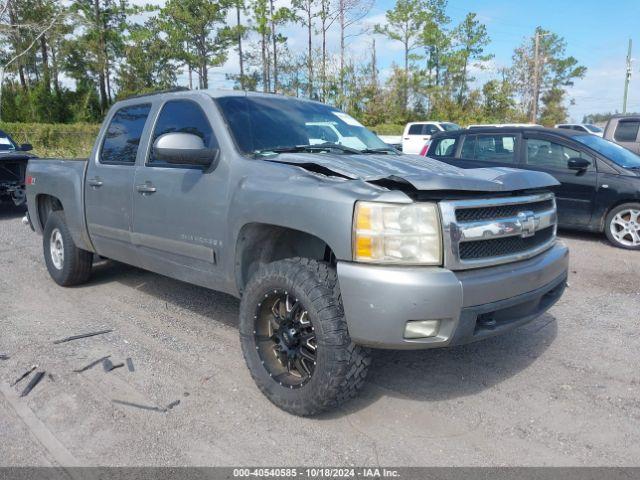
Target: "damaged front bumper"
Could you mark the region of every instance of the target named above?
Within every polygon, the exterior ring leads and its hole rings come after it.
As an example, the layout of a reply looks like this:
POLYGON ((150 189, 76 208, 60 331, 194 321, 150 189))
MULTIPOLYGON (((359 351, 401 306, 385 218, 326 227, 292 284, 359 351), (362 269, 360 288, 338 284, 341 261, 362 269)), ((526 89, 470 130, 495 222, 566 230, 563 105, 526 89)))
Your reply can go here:
POLYGON ((554 247, 528 260, 492 267, 461 271, 430 267, 394 267, 369 265, 347 262, 338 262, 338 277, 350 336, 356 343, 377 348, 416 349, 443 347, 472 342, 502 333, 533 320, 550 308, 561 296, 566 285, 568 268, 568 249, 558 242, 554 247), (427 338, 405 339, 407 321, 439 320, 438 332, 427 338))

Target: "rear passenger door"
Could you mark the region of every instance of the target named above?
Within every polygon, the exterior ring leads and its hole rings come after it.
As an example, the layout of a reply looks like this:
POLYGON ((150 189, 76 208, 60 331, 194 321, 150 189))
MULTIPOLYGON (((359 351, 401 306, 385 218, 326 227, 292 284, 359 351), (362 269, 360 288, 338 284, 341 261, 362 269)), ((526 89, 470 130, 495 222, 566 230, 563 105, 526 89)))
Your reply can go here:
POLYGON ((85 185, 85 203, 87 227, 92 242, 97 252, 103 256, 128 263, 138 265, 131 243, 132 207, 132 194, 136 160, 140 153, 140 142, 143 137, 151 108, 149 103, 124 105, 107 118, 107 126, 100 145, 88 163, 85 185))
POLYGON ((578 150, 576 146, 556 137, 532 135, 525 139, 525 165, 527 169, 545 172, 555 177, 562 184, 554 189, 558 210, 558 220, 561 225, 570 226, 585 226, 589 224, 593 211, 597 188, 597 174, 595 160, 591 155, 578 150), (581 158, 590 162, 589 167, 583 171, 572 170, 568 168, 568 161, 572 158, 581 158))

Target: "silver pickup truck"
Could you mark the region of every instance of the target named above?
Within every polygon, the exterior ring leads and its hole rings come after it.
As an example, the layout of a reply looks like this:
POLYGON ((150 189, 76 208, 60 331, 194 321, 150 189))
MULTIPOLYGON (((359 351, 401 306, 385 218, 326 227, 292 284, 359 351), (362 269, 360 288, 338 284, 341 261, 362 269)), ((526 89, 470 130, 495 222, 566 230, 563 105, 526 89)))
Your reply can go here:
POLYGON ((241 298, 239 332, 245 361, 258 387, 277 406, 297 415, 311 415, 349 400, 363 384, 369 364, 369 348, 416 349, 452 346, 491 337, 535 319, 558 300, 567 282, 568 249, 556 241, 556 209, 554 197, 546 190, 557 182, 547 174, 503 168, 464 170, 427 158, 402 154, 388 146, 353 118, 335 108, 315 102, 274 95, 220 91, 183 91, 132 98, 115 104, 107 115, 89 160, 32 159, 26 176, 29 219, 34 229, 43 235, 44 258, 51 277, 63 287, 88 281, 95 257, 112 259, 241 298))

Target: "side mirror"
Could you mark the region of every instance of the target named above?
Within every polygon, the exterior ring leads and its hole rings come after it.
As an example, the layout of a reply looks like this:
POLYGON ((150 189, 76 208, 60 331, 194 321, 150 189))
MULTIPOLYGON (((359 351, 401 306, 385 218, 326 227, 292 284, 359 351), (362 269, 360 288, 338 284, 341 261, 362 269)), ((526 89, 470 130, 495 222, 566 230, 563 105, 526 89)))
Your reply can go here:
POLYGON ((32 144, 26 143, 22 144, 20 147, 21 152, 22 151, 29 151, 33 150, 33 148, 32 144))
POLYGON ((198 136, 190 133, 172 132, 160 136, 154 141, 153 149, 155 157, 162 161, 172 164, 179 165, 192 165, 199 166, 206 168, 218 161, 219 150, 206 147, 202 139, 198 136))
POLYGON ((567 163, 568 169, 573 170, 582 171, 587 170, 591 163, 591 162, 585 159, 577 157, 569 159, 567 163))

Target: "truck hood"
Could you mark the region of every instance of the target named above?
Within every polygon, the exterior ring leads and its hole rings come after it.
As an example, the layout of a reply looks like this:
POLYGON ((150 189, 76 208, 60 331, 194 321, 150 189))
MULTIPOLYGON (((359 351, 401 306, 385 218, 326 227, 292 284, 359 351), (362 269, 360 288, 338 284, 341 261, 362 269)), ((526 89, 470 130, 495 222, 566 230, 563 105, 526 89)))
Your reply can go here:
POLYGON ((294 165, 313 172, 370 182, 385 180, 408 184, 419 191, 448 190, 494 192, 503 192, 550 187, 560 184, 547 173, 501 167, 493 168, 463 169, 429 158, 416 155, 397 155, 375 154, 351 155, 323 153, 296 153, 294 154, 281 154, 276 157, 265 159, 271 162, 294 165))

